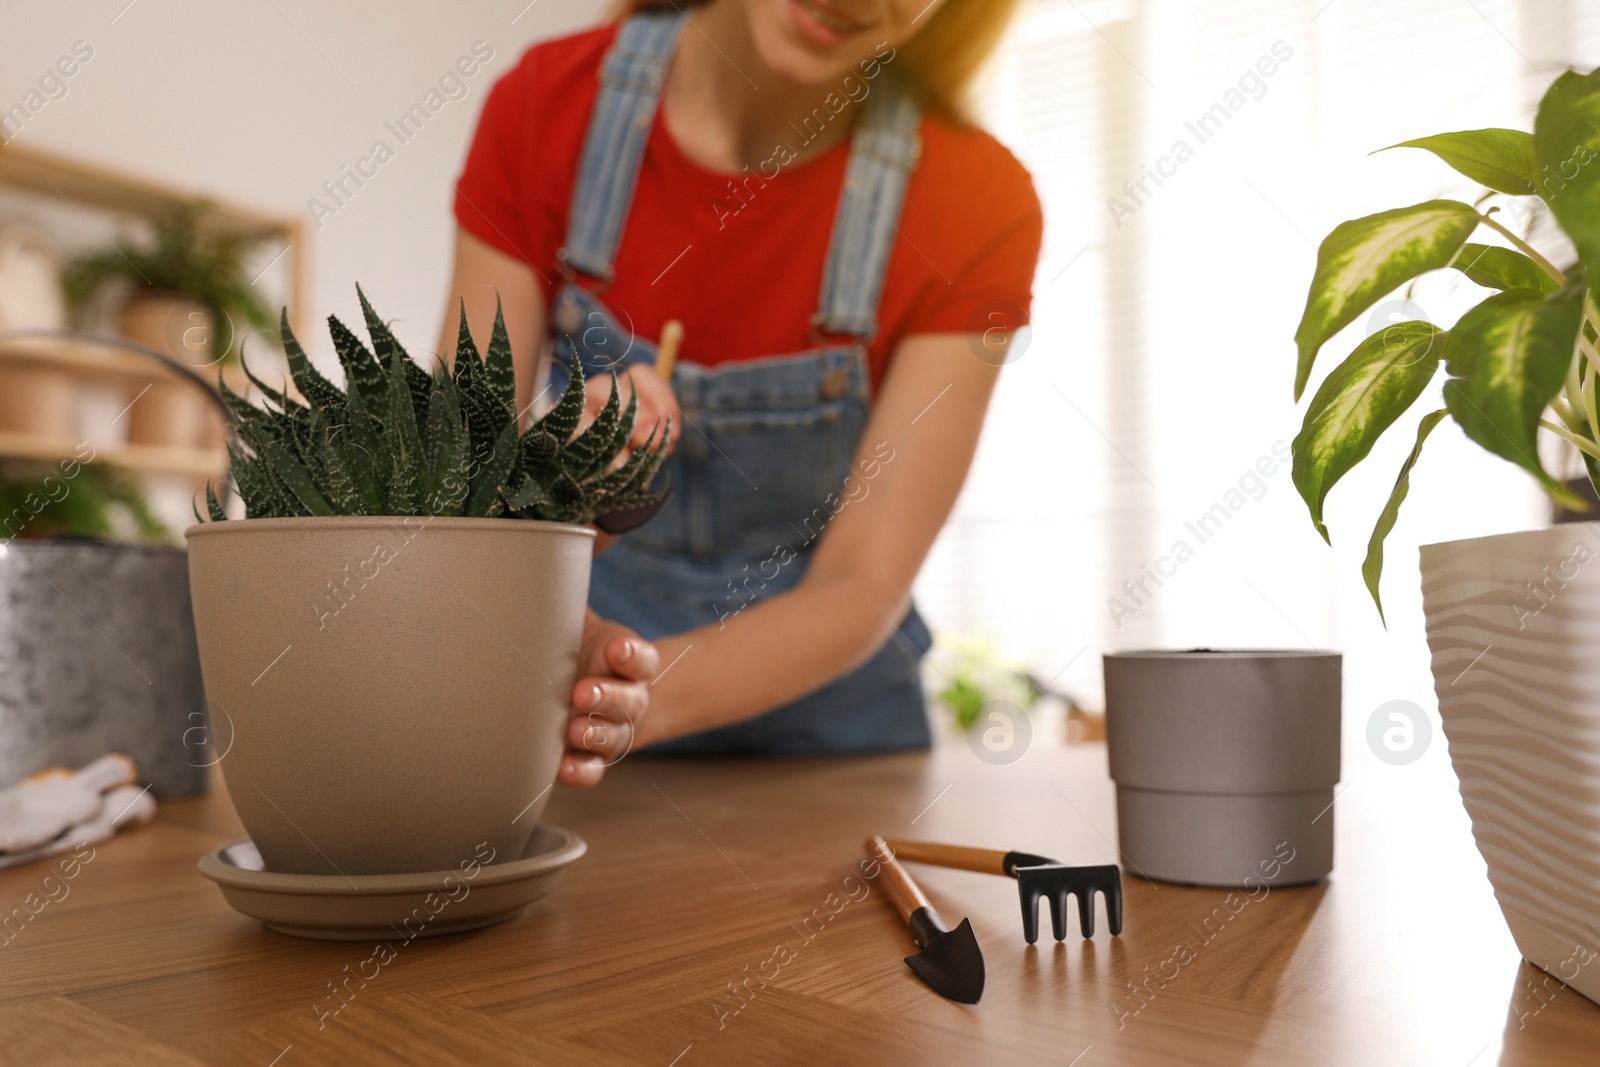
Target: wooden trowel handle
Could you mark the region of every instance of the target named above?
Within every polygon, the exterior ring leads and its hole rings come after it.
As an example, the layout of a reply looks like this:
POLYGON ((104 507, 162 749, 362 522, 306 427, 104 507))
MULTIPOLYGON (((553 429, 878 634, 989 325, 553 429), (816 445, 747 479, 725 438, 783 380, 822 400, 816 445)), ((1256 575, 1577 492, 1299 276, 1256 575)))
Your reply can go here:
POLYGON ((658 346, 657 355, 654 365, 655 372, 664 381, 670 383, 673 366, 684 337, 684 329, 681 321, 674 319, 665 323, 658 346))
POLYGON ((1004 851, 924 842, 892 840, 886 843, 899 859, 908 861, 967 870, 982 873, 1009 875, 1004 864, 1005 857, 1009 854, 1004 851))
POLYGON ((920 909, 932 909, 932 905, 916 883, 898 862, 893 851, 880 835, 872 835, 866 839, 865 850, 868 856, 879 861, 883 871, 884 883, 903 919, 909 922, 911 915, 920 909))

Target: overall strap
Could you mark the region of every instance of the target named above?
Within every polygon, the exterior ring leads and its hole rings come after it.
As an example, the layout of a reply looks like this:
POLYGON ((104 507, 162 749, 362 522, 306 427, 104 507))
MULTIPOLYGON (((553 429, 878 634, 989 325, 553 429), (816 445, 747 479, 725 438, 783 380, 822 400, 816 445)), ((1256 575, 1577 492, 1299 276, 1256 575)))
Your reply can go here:
POLYGON ((679 9, 641 13, 624 22, 597 73, 601 85, 589 122, 571 206, 566 244, 558 254, 563 267, 611 281, 614 257, 631 204, 639 170, 661 92, 685 19, 679 9))
POLYGON ((876 334, 878 308, 890 256, 894 246, 907 184, 922 151, 918 129, 922 110, 915 94, 900 82, 889 79, 868 100, 852 139, 852 146, 822 282, 819 312, 812 321, 821 332, 870 339, 876 334))

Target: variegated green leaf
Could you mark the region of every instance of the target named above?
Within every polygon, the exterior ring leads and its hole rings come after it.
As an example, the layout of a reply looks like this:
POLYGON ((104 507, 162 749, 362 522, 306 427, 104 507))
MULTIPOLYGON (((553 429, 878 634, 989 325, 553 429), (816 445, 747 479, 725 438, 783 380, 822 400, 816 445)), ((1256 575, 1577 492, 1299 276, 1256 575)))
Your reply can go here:
POLYGON ((492 334, 483 368, 485 381, 501 404, 505 407, 507 415, 515 415, 516 400, 514 366, 509 339, 503 316, 503 310, 497 294, 497 308, 492 334))
POLYGON ((390 460, 385 439, 380 426, 367 409, 360 389, 351 388, 345 397, 344 422, 342 437, 347 469, 361 496, 369 514, 382 514, 384 507, 384 488, 389 479, 390 460))
POLYGON ((1370 335, 1321 385, 1308 408, 1301 431, 1292 442, 1294 483, 1309 507, 1314 527, 1327 541, 1330 537, 1323 519, 1324 500, 1334 484, 1368 454, 1379 436, 1419 397, 1433 377, 1442 357, 1441 331, 1429 322, 1408 320, 1370 335))
POLYGON ((287 488, 298 502, 309 514, 319 516, 331 516, 336 514, 335 509, 316 487, 306 469, 295 455, 281 442, 274 441, 269 444, 264 457, 270 466, 270 470, 287 488))
POLYGON ((365 500, 352 475, 340 431, 325 429, 323 435, 323 442, 319 452, 326 475, 328 489, 327 498, 339 515, 364 515, 369 513, 365 500))
POLYGON ((1541 101, 1535 124, 1534 147, 1541 195, 1577 249, 1585 273, 1592 279, 1600 279, 1600 159, 1600 68, 1584 76, 1568 70, 1557 79, 1541 101))
POLYGON ((396 472, 403 468, 407 468, 407 477, 410 491, 418 496, 410 499, 412 504, 429 493, 432 487, 422 472, 425 457, 419 424, 412 401, 412 395, 402 357, 398 352, 392 350, 389 359, 389 399, 390 421, 386 428, 393 437, 391 448, 396 472))
POLYGON ((562 450, 561 461, 564 468, 580 481, 600 472, 596 470, 597 463, 608 462, 621 448, 613 444, 621 418, 620 386, 614 371, 611 390, 607 403, 589 426, 562 450))
POLYGON ((585 404, 584 378, 580 360, 574 359, 567 367, 569 374, 566 388, 560 400, 532 429, 541 429, 550 434, 562 447, 569 441, 581 421, 585 404))
POLYGON ((1491 189, 1513 195, 1532 195, 1536 193, 1535 178, 1536 168, 1533 136, 1523 131, 1499 128, 1447 133, 1409 140, 1389 147, 1414 147, 1430 151, 1463 175, 1491 189))
POLYGON ((1551 496, 1566 503, 1574 497, 1539 465, 1536 443, 1539 418, 1566 380, 1582 318, 1585 287, 1577 280, 1554 294, 1540 294, 1525 290, 1510 290, 1491 296, 1461 317, 1446 338, 1445 356, 1451 377, 1443 390, 1448 409, 1469 438, 1491 452, 1532 472, 1551 496))
POLYGON ((1463 245, 1452 266, 1478 285, 1501 290, 1521 288, 1543 293, 1556 291, 1560 284, 1524 254, 1511 249, 1468 242, 1463 245))
POLYGON ((1300 398, 1321 345, 1398 286, 1428 271, 1447 266, 1481 220, 1476 209, 1451 200, 1433 200, 1339 224, 1322 243, 1304 312, 1295 336, 1298 349, 1295 397, 1300 398))
POLYGON ((216 495, 214 483, 208 481, 205 488, 207 507, 210 521, 226 521, 226 514, 216 495))
POLYGON ((428 510, 429 514, 446 515, 459 514, 467 500, 469 488, 466 476, 467 443, 466 429, 462 421, 454 383, 450 375, 441 371, 435 378, 436 386, 430 402, 426 439, 428 474, 432 490, 428 510))
POLYGON ((383 367, 357 336, 336 317, 330 314, 327 321, 335 349, 346 377, 346 389, 359 393, 363 405, 370 414, 381 420, 387 418, 388 402, 387 376, 383 367))
POLYGON ((529 480, 524 482, 512 493, 506 497, 506 503, 515 510, 531 509, 551 504, 548 496, 537 482, 529 480))
POLYGON ((1379 611, 1380 619, 1386 625, 1379 589, 1383 560, 1383 544, 1396 522, 1399 509, 1409 492, 1409 475, 1419 457, 1424 441, 1443 417, 1450 413, 1446 408, 1428 414, 1420 421, 1413 448, 1404 462, 1392 491, 1378 519, 1369 541, 1367 554, 1362 566, 1364 581, 1379 611))
POLYGON ((341 408, 343 403, 343 394, 315 368, 292 332, 286 310, 281 313, 280 334, 291 376, 296 386, 312 405, 324 411, 341 408))
POLYGON ((500 498, 510 479, 518 457, 518 440, 514 424, 506 422, 488 457, 480 462, 476 473, 472 480, 471 492, 466 505, 466 514, 470 516, 482 516, 487 514, 494 503, 500 498))

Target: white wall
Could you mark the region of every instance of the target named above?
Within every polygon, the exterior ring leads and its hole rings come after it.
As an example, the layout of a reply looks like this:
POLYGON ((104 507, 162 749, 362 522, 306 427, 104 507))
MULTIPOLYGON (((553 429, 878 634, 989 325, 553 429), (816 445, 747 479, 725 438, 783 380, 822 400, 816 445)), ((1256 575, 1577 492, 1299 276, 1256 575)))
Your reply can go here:
MULTIPOLYGON (((443 313, 453 227, 451 188, 488 89, 534 41, 595 22, 602 0, 516 0, 439 3, 327 4, 303 0, 250 0, 246 3, 207 3, 193 0, 95 0, 86 3, 11 6, 0 42, 0 111, 17 103, 76 41, 87 42, 94 54, 68 82, 66 96, 46 103, 15 135, 16 142, 72 155, 310 220, 305 202, 384 137, 396 153, 337 213, 308 228, 311 246, 310 321, 318 324, 331 311, 351 322, 359 319, 353 285, 358 280, 408 344, 431 352, 443 313), (494 56, 467 84, 467 96, 446 103, 416 137, 402 145, 383 128, 425 94, 479 40, 494 56)), ((332 364, 331 348, 315 334, 309 346, 332 364)))

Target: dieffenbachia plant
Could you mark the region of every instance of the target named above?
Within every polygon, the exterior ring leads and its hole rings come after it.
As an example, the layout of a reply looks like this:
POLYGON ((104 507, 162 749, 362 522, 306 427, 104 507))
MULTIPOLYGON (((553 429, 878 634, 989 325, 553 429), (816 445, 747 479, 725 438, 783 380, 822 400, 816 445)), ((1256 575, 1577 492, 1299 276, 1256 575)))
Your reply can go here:
MULTIPOLYGON (((338 388, 313 366, 282 316, 281 335, 291 375, 304 403, 246 373, 267 400, 258 408, 223 385, 223 395, 234 416, 237 440, 229 445, 231 472, 249 518, 300 516, 423 516, 498 517, 585 523, 612 512, 655 505, 667 491, 648 488, 665 455, 666 426, 618 466, 615 461, 629 442, 637 409, 636 394, 623 410, 614 376, 609 402, 587 428, 577 433, 585 405, 582 371, 575 361, 561 401, 523 433, 518 431, 511 346, 498 309, 487 353, 481 357, 469 333, 463 306, 453 372, 443 363, 430 375, 405 352, 357 287, 372 346, 370 350, 334 316, 327 320, 347 386, 338 388)), ((212 486, 207 485, 207 507, 213 522, 226 519, 212 486)))
POLYGON ((1479 446, 1530 471, 1552 498, 1570 506, 1583 506, 1539 462, 1535 439, 1542 428, 1579 449, 1591 480, 1600 486, 1600 400, 1597 396, 1599 322, 1594 283, 1600 280, 1600 70, 1584 76, 1569 71, 1556 80, 1540 103, 1533 132, 1491 129, 1441 134, 1395 145, 1429 150, 1454 169, 1491 190, 1478 204, 1497 194, 1532 198, 1546 206, 1576 247, 1577 263, 1562 270, 1486 210, 1455 200, 1434 200, 1342 223, 1322 242, 1304 313, 1295 336, 1299 352, 1294 395, 1300 399, 1322 344, 1396 289, 1433 270, 1451 268, 1494 292, 1469 310, 1447 331, 1423 320, 1397 323, 1366 338, 1317 388, 1293 446, 1293 479, 1319 533, 1328 540, 1322 508, 1331 487, 1369 453, 1376 439, 1425 392, 1441 364, 1447 369, 1443 408, 1425 415, 1369 542, 1362 575, 1382 617, 1379 589, 1384 540, 1393 527, 1425 438, 1447 415, 1479 446), (1481 228, 1494 232, 1512 247, 1470 241, 1481 228))

